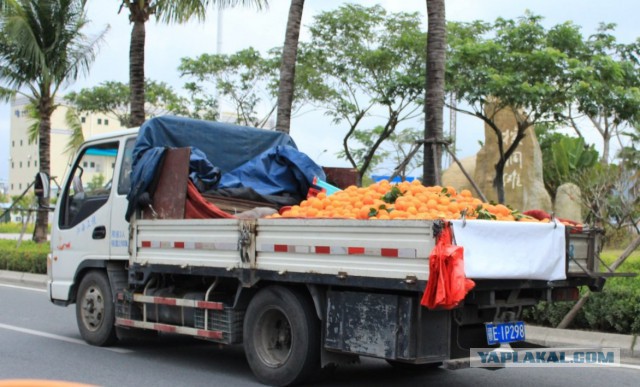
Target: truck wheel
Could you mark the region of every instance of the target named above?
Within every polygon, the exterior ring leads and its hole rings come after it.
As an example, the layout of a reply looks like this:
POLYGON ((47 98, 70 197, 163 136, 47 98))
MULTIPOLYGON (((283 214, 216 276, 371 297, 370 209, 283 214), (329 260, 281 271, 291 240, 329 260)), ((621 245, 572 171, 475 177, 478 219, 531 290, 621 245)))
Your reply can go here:
POLYGON ((246 312, 244 322, 244 344, 245 354, 250 367, 256 377, 261 383, 279 386, 286 386, 301 382, 312 375, 320 369, 320 332, 319 323, 311 300, 299 293, 280 286, 271 286, 260 291, 251 301, 246 312))
POLYGON ((95 271, 91 271, 84 276, 80 283, 78 290, 76 302, 76 313, 77 323, 82 337, 88 344, 99 346, 108 346, 116 342, 117 339, 115 325, 115 307, 108 278, 104 272, 95 271))

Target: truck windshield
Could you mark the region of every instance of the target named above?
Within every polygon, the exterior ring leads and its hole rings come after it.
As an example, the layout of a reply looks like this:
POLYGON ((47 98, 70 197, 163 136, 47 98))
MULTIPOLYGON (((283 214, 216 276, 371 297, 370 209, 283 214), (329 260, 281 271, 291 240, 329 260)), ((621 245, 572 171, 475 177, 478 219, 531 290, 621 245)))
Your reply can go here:
POLYGON ((112 142, 92 146, 84 149, 73 168, 73 172, 67 182, 62 198, 60 228, 71 228, 86 219, 108 201, 111 190, 118 150, 118 142, 112 142))

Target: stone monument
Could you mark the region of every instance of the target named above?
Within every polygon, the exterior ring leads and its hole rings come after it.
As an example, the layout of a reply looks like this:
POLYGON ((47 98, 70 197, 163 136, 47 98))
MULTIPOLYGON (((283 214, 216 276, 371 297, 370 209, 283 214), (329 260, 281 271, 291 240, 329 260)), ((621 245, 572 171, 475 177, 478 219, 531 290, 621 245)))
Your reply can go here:
MULTIPOLYGON (((458 166, 454 161, 450 167, 443 172, 442 179, 442 186, 452 186, 459 192, 460 190, 467 189, 473 193, 477 198, 478 196, 470 183, 458 166)), ((474 155, 459 160, 465 170, 473 179, 476 163, 476 156, 474 155)))
POLYGON ((555 199, 554 208, 556 216, 560 218, 567 219, 581 223, 583 223, 581 199, 581 192, 579 187, 572 183, 566 183, 557 188, 555 199))
MULTIPOLYGON (((523 211, 531 209, 540 209, 550 212, 552 208, 552 201, 544 186, 542 171, 543 166, 542 155, 533 127, 526 129, 525 136, 520 142, 516 150, 507 161, 503 174, 505 193, 505 202, 513 208, 523 211)), ((472 159, 465 159, 464 167, 473 178, 489 201, 497 201, 497 193, 493 185, 495 174, 495 165, 499 158, 497 136, 489 126, 485 123, 485 143, 475 158, 474 167, 466 168, 472 159)), ((517 133, 517 123, 513 111, 509 109, 503 109, 495 114, 495 122, 502 132, 504 147, 505 151, 513 142, 517 133)), ((458 189, 466 188, 475 193, 460 171, 457 165, 453 164, 443 175, 443 184, 453 186, 458 189)), ((490 103, 486 108, 488 112, 495 107, 490 103)))

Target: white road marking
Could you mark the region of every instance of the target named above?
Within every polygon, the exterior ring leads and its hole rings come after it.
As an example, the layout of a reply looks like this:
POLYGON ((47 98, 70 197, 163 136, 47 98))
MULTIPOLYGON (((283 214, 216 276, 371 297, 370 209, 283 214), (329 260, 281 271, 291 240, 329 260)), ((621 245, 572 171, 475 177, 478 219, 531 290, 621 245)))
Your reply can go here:
MULTIPOLYGON (((82 340, 67 337, 63 336, 40 331, 8 325, 0 323, 0 328, 42 337, 48 338, 70 343, 89 346, 90 345, 82 340)), ((133 352, 132 350, 120 348, 111 348, 103 347, 102 349, 108 350, 116 353, 125 354, 133 352)))
POLYGON ((28 290, 33 291, 46 293, 47 291, 46 289, 42 289, 31 287, 21 286, 5 284, 0 284, 0 287, 5 287, 19 289, 24 290, 28 290))

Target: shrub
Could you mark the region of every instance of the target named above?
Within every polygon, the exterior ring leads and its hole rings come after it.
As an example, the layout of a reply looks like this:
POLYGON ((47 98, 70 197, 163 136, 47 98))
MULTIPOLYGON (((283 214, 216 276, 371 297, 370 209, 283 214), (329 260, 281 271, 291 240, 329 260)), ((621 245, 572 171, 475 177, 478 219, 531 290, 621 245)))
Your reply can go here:
POLYGON ((37 244, 31 241, 23 241, 19 247, 16 247, 17 243, 13 240, 0 240, 0 270, 7 270, 40 274, 46 274, 46 258, 49 251, 49 244, 37 244))

